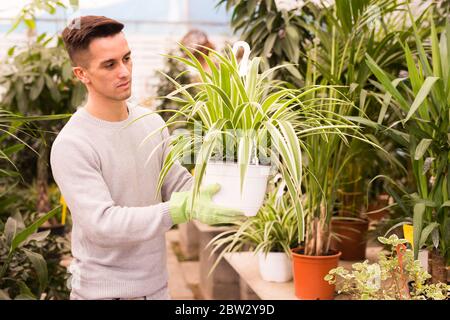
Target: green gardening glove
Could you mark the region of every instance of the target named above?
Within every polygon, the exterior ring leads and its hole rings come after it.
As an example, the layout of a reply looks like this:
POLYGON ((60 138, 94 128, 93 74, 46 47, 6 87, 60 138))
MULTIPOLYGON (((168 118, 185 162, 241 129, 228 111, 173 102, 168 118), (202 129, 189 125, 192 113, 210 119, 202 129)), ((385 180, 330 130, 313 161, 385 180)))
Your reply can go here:
POLYGON ((176 224, 187 222, 194 219, 208 225, 232 223, 243 216, 243 212, 235 209, 219 206, 212 201, 212 196, 220 190, 220 184, 213 184, 200 189, 199 195, 196 199, 193 209, 191 211, 192 197, 192 191, 178 192, 173 192, 169 201, 169 210, 173 223, 176 224))

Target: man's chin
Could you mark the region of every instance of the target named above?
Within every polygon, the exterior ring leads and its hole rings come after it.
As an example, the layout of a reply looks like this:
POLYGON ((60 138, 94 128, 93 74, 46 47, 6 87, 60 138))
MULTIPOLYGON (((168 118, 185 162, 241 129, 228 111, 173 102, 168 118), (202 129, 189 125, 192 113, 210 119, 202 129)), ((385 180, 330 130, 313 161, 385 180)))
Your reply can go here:
POLYGON ((112 100, 119 101, 124 101, 130 98, 131 96, 131 89, 130 91, 121 93, 121 94, 116 95, 113 97, 111 97, 112 100))

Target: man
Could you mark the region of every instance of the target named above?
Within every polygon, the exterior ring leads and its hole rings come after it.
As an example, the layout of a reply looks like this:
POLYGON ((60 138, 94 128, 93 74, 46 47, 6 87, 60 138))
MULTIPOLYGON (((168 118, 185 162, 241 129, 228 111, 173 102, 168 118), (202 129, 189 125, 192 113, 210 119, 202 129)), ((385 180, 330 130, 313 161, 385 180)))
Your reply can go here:
POLYGON ((163 162, 169 151, 167 129, 162 130, 140 147, 141 142, 151 132, 164 127, 165 123, 160 117, 137 105, 130 105, 126 100, 131 96, 132 68, 131 52, 122 30, 124 25, 109 18, 98 16, 84 16, 63 31, 63 39, 73 65, 73 73, 86 86, 88 94, 86 105, 77 110, 58 135, 52 147, 50 161, 54 178, 71 211, 73 224, 72 232, 71 299, 168 299, 165 238, 165 234, 173 225, 195 219, 208 224, 231 222, 242 212, 216 206, 210 199, 219 189, 218 185, 209 186, 203 190, 191 211, 191 192, 192 176, 178 162, 171 168, 159 194, 157 190, 157 181, 163 162), (154 149, 158 148, 146 165, 146 161, 154 149), (148 115, 134 122, 139 116, 148 115))

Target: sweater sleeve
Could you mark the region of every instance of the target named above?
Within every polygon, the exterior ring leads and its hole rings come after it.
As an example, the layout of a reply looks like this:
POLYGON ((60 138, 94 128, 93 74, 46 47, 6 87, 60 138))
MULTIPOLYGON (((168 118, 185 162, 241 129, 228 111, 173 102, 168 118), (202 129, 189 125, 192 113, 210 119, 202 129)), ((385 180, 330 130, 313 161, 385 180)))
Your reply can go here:
MULTIPOLYGON (((185 191, 189 190, 192 186, 193 180, 192 176, 187 169, 180 164, 179 161, 175 161, 168 173, 164 181, 161 192, 162 197, 163 201, 168 201, 170 198, 173 192, 185 191)), ((170 136, 167 128, 164 128, 162 135, 163 139, 166 141, 163 145, 163 150, 162 157, 163 155, 162 164, 164 161, 170 151, 169 141, 166 139, 170 136)))
POLYGON ((65 137, 64 139, 56 140, 51 149, 50 160, 51 167, 54 178, 71 212, 73 218, 80 226, 87 237, 101 247, 113 247, 117 245, 143 241, 165 233, 173 225, 169 212, 169 204, 164 202, 144 207, 123 207, 115 204, 100 170, 101 166, 99 158, 91 146, 85 141, 70 137, 65 137))

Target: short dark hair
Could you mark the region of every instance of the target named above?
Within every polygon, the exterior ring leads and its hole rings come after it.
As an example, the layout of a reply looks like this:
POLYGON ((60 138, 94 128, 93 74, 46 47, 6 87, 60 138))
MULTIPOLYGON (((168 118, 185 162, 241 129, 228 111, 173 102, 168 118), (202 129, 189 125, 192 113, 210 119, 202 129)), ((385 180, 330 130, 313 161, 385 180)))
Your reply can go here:
POLYGON ((73 64, 76 64, 76 59, 75 57, 78 52, 88 49, 89 45, 93 39, 98 38, 112 36, 122 31, 124 25, 116 20, 102 16, 96 16, 90 15, 76 18, 62 31, 62 36, 66 49, 73 64))

